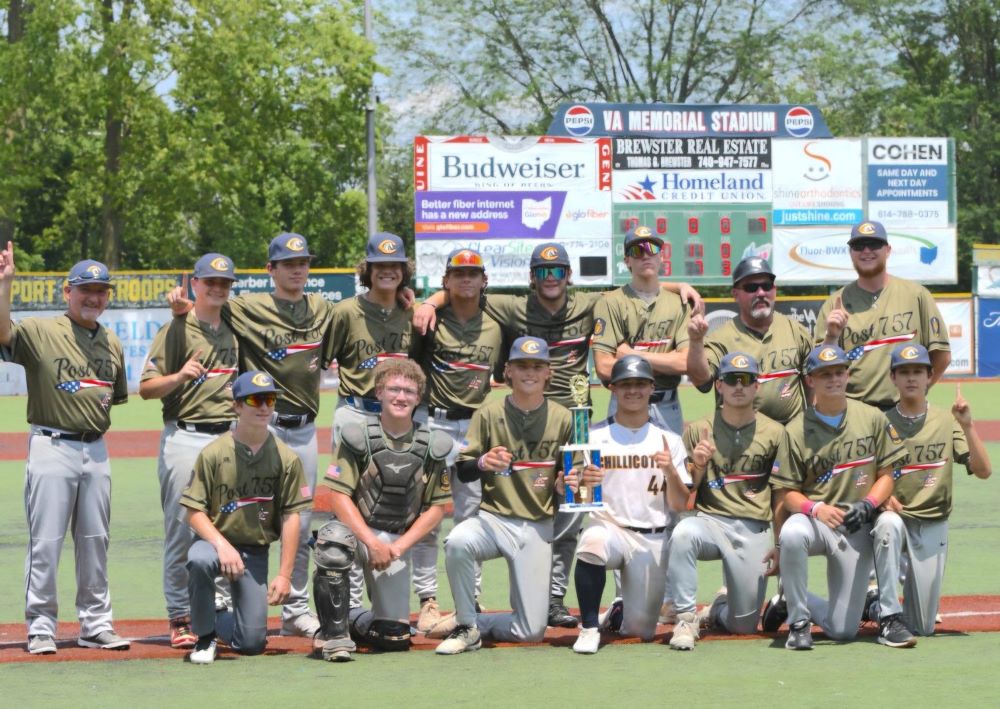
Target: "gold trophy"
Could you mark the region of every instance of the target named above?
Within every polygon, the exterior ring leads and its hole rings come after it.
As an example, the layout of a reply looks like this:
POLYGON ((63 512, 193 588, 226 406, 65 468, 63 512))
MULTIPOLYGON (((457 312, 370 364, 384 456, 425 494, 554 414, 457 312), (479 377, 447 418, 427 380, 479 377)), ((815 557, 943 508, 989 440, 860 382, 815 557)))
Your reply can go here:
MULTIPOLYGON (((589 389, 589 378, 584 375, 574 375, 570 380, 571 395, 577 406, 570 407, 573 419, 572 442, 560 448, 563 455, 563 471, 568 472, 573 466, 574 453, 583 452, 585 460, 589 460, 595 466, 600 466, 600 451, 589 445, 589 418, 590 408, 587 404, 589 389)), ((576 494, 566 485, 565 492, 565 501, 558 510, 565 512, 577 512, 603 509, 601 486, 597 485, 590 489, 582 484, 582 471, 580 471, 581 483, 576 494)))

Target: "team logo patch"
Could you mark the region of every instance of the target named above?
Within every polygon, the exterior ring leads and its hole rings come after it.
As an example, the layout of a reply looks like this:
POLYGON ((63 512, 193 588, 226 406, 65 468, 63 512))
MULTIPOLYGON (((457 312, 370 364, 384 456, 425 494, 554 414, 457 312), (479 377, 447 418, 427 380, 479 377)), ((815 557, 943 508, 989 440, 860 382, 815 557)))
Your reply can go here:
POLYGON ((745 369, 749 367, 749 361, 746 356, 741 355, 732 358, 731 363, 732 366, 742 369, 745 369))
POLYGON ((869 222, 865 222, 857 227, 857 234, 864 236, 870 236, 876 234, 876 229, 874 225, 869 222))
POLYGON ((554 246, 547 246, 541 250, 539 255, 541 259, 549 261, 557 259, 559 254, 558 249, 554 246))
POLYGON ((230 270, 230 265, 229 261, 225 258, 219 257, 220 258, 213 259, 209 266, 214 270, 219 271, 226 271, 230 270))
POLYGON ((817 355, 818 359, 824 362, 828 362, 837 359, 837 353, 835 349, 831 348, 824 348, 817 355))
POLYGON ((895 427, 892 423, 887 423, 885 428, 886 432, 893 444, 901 445, 903 441, 895 427))
POLYGON ((256 504, 271 502, 275 498, 272 496, 260 496, 256 497, 247 497, 234 500, 221 507, 220 512, 228 514, 235 512, 244 507, 256 504))
POLYGON ((89 277, 94 278, 98 278, 102 275, 102 271, 100 267, 96 265, 90 265, 86 270, 89 277))
POLYGON ((285 247, 291 251, 295 252, 299 252, 304 250, 305 246, 304 240, 299 237, 295 236, 288 239, 285 244, 285 247))
POLYGON ((523 353, 528 354, 536 354, 541 350, 539 343, 533 340, 528 340, 523 342, 520 348, 523 353))
POLYGON ((593 336, 599 336, 603 334, 605 327, 605 321, 599 318, 595 320, 593 332, 593 336))
POLYGON ((450 477, 448 473, 447 468, 441 472, 440 479, 440 486, 443 492, 449 492, 451 488, 450 487, 450 477))
POLYGON ((900 351, 899 355, 902 359, 911 360, 918 358, 919 353, 916 347, 912 346, 908 346, 900 351))
POLYGON ((251 380, 252 383, 257 386, 272 386, 272 379, 266 374, 261 372, 256 374, 251 380))
POLYGON ((341 475, 341 471, 339 466, 331 464, 328 467, 325 474, 325 478, 339 479, 341 475))
POLYGON ((377 247, 378 251, 384 254, 389 255, 395 254, 397 251, 397 245, 394 241, 389 239, 385 239, 379 243, 377 247))
POLYGON ((641 225, 634 228, 634 236, 637 238, 647 238, 652 237, 652 232, 649 226, 641 225))

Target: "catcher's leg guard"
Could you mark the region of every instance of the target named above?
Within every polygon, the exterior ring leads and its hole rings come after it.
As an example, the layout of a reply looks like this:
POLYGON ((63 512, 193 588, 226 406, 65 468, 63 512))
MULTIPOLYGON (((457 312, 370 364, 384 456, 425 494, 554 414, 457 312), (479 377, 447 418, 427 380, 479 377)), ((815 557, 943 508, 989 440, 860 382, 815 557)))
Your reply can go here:
POLYGON ((324 659, 332 661, 350 660, 350 653, 357 648, 349 635, 348 622, 350 590, 349 572, 354 559, 357 541, 350 529, 337 520, 331 520, 318 531, 314 550, 315 570, 313 588, 314 600, 320 625, 315 644, 323 641, 321 649, 324 659))

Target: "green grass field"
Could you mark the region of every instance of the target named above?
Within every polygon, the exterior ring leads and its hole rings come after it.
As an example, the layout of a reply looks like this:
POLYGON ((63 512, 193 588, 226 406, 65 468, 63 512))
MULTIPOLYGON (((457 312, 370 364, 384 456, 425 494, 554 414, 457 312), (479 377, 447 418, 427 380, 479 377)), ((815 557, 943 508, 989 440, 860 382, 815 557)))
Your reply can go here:
MULTIPOLYGON (((790 653, 772 641, 754 640, 703 643, 692 653, 675 653, 660 644, 609 646, 593 657, 579 657, 567 648, 525 648, 488 650, 445 659, 428 652, 362 657, 347 666, 324 663, 299 655, 222 660, 209 668, 193 667, 177 659, 112 662, 0 665, 8 705, 158 706, 171 702, 205 702, 224 707, 255 703, 284 704, 323 700, 360 705, 445 706, 554 706, 615 703, 644 708, 675 700, 691 706, 726 706, 765 703, 776 706, 906 705, 913 707, 960 703, 982 706, 995 703, 996 634, 923 638, 915 650, 897 653, 867 638, 844 646, 821 641, 813 653, 790 653), (927 670, 916 676, 916 663, 927 670)), ((154 459, 115 459, 110 575, 116 618, 158 618, 164 615, 160 582, 162 530, 154 459)), ((1000 539, 1000 485, 961 476, 958 480, 945 594, 1000 594, 1000 567, 992 559, 1000 539)), ((26 536, 23 506, 23 461, 0 462, 0 569, 0 623, 23 620, 23 571, 26 536)), ((116 428, 138 430, 158 427, 158 405, 135 398, 128 406, 116 408, 116 428)), ((496 561, 486 564, 483 603, 489 608, 508 608, 505 565, 496 561)), ((61 620, 75 620, 72 541, 67 539, 60 571, 61 620)), ((978 418, 987 418, 1000 387, 994 383, 962 386, 978 418)), ((1 398, 0 429, 25 431, 23 399, 1 398)), ((681 396, 687 420, 709 412, 712 400, 685 386, 681 396)), ((722 577, 718 562, 701 566, 699 600, 709 601, 722 577)), ((824 595, 824 567, 817 559, 811 567, 811 587, 824 595)), ((946 384, 934 390, 934 403, 951 405, 955 385, 946 384)), ((329 423, 336 397, 324 395, 321 423, 329 423)), ((441 556, 442 606, 451 607, 441 556)), ((1000 444, 989 444, 991 458, 1000 461, 1000 444)), ((596 411, 602 415, 607 399, 599 392, 596 411)))

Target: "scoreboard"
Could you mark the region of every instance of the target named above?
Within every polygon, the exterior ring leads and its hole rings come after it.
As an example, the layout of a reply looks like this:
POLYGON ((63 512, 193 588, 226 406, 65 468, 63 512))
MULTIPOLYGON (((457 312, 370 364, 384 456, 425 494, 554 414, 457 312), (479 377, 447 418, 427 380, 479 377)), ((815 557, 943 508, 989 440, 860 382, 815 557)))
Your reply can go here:
POLYGON ((662 277, 703 285, 729 285, 732 281, 732 270, 741 259, 752 254, 770 258, 771 242, 771 209, 769 204, 707 204, 673 205, 658 203, 632 203, 614 205, 614 285, 621 285, 630 282, 630 274, 623 259, 625 233, 634 226, 644 225, 665 242, 661 255, 663 262, 662 277))

